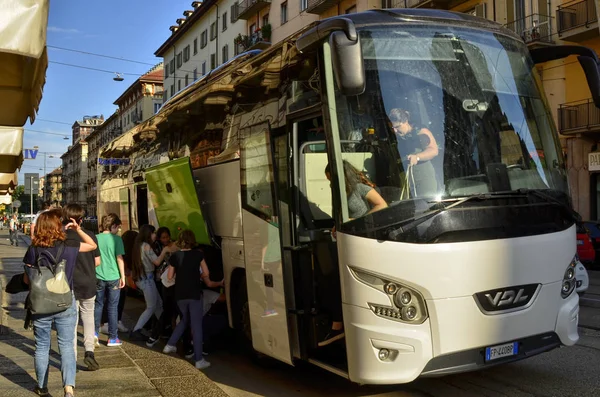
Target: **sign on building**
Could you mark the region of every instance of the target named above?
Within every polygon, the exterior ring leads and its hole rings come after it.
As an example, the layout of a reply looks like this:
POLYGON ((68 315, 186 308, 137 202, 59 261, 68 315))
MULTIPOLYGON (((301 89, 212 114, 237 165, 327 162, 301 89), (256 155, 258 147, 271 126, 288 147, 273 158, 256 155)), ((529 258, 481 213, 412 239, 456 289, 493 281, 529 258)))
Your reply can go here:
POLYGON ((25 185, 24 194, 27 195, 38 195, 39 193, 39 186, 40 188, 39 179, 39 174, 37 173, 25 173, 25 185))
POLYGON ((593 152, 588 154, 588 170, 591 171, 600 171, 600 152, 593 152))
POLYGON ((37 156, 38 152, 38 149, 24 149, 23 152, 24 159, 29 160, 35 160, 37 156))

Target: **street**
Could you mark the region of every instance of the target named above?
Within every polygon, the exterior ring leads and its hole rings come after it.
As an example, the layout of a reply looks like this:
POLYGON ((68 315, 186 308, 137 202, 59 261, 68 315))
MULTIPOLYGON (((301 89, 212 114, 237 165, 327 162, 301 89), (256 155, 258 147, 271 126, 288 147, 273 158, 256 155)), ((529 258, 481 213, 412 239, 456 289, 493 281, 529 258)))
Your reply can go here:
MULTIPOLYGON (((438 378, 420 379, 408 385, 390 386, 364 386, 353 384, 340 377, 308 364, 300 363, 294 368, 282 363, 266 360, 257 363, 237 350, 234 345, 217 347, 208 357, 213 366, 201 372, 196 370, 191 363, 179 357, 168 356, 161 353, 164 341, 150 350, 144 345, 128 343, 126 334, 122 348, 107 348, 104 343, 95 351, 101 366, 100 372, 86 372, 81 364, 77 379, 77 396, 104 396, 113 394, 123 396, 186 396, 190 395, 239 397, 244 396, 383 396, 387 397, 422 396, 459 397, 482 396, 600 396, 600 378, 597 371, 600 366, 600 305, 595 307, 580 306, 580 341, 576 346, 562 348, 519 362, 476 372, 438 378)), ((23 294, 9 296, 3 292, 2 298, 3 312, 0 339, 0 396, 29 396, 34 385, 35 374, 33 370, 33 334, 22 329, 23 308, 22 304, 23 294)), ((2 285, 20 270, 20 262, 27 246, 11 247, 3 232, 0 236, 0 256, 2 260, 0 271, 2 285)), ((143 308, 142 300, 129 297, 127 302, 123 320, 127 326, 131 326, 143 308)), ((593 305, 600 296, 600 271, 590 272, 591 284, 584 303, 593 305)), ((54 396, 62 395, 58 366, 58 356, 54 353, 50 373, 50 389, 54 396)), ((79 352, 79 364, 83 355, 81 346, 79 352)))

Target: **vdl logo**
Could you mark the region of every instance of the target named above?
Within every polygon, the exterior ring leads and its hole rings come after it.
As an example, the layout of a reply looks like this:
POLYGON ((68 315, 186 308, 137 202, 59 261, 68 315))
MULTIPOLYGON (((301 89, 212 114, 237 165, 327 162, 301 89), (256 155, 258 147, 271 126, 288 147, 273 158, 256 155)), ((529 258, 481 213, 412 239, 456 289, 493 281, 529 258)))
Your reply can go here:
POLYGON ((38 149, 24 149, 24 154, 23 152, 24 159, 36 159, 38 153, 38 149))
POLYGON ((535 296, 539 288, 539 284, 531 284, 527 285, 516 286, 480 292, 475 294, 476 301, 484 313, 497 312, 507 310, 515 310, 525 308, 532 300, 535 296))

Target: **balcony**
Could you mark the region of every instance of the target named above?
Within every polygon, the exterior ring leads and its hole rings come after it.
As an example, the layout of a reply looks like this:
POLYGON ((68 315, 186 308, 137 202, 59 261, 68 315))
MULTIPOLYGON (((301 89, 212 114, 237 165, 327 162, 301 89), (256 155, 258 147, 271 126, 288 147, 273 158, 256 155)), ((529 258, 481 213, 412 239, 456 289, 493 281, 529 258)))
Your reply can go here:
POLYGON ((599 35, 598 24, 598 20, 596 10, 595 1, 591 0, 578 0, 559 5, 557 11, 557 27, 559 37, 563 40, 578 42, 590 39, 599 35))
POLYGON ((443 9, 447 10, 451 8, 459 5, 468 1, 468 0, 404 0, 384 0, 383 5, 387 8, 428 8, 443 9))
POLYGON ((239 34, 234 40, 234 44, 238 46, 238 53, 242 53, 246 51, 257 49, 263 50, 270 47, 271 43, 267 40, 262 37, 261 30, 250 35, 243 35, 239 34))
POLYGON ((591 99, 562 104, 559 106, 558 113, 558 124, 559 132, 564 135, 567 135, 583 133, 591 133, 600 132, 600 110, 596 107, 591 99))
POLYGON ((546 15, 537 14, 533 14, 523 18, 512 22, 505 25, 505 27, 522 37, 523 41, 530 47, 535 47, 551 45, 553 44, 552 37, 552 18, 546 15))
POLYGON ((265 8, 270 6, 271 2, 270 0, 242 0, 238 5, 238 19, 247 20, 256 16, 259 12, 265 8))
POLYGON ((332 7, 340 3, 341 0, 307 0, 307 6, 305 12, 312 14, 321 14, 332 7))

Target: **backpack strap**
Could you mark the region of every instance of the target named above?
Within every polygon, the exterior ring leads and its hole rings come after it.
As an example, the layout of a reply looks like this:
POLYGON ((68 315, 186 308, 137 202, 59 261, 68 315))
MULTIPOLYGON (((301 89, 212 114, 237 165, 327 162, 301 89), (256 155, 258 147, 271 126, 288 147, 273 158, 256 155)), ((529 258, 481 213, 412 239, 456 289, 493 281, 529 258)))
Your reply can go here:
MULTIPOLYGON (((48 268, 53 272, 51 273, 55 273, 56 267, 60 261, 60 259, 62 256, 64 252, 65 247, 64 242, 60 241, 58 251, 56 257, 52 255, 49 251, 46 251, 47 255, 51 258, 53 262, 51 268, 49 265, 48 268)), ((38 255, 37 263, 38 261, 38 268, 39 266, 39 261, 40 257, 38 255)), ((35 247, 36 251, 36 255, 37 253, 37 247, 35 247)))

